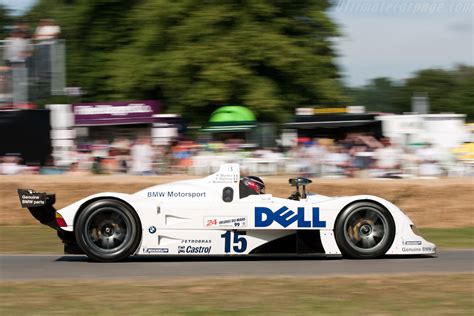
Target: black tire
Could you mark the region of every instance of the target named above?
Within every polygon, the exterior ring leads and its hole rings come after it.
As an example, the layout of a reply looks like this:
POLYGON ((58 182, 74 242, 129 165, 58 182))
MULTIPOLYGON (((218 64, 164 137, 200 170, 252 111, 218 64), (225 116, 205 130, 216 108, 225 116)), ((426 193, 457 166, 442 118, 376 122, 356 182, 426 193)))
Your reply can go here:
POLYGON ((75 234, 78 245, 88 257, 95 261, 104 262, 112 262, 124 260, 136 250, 141 239, 141 228, 140 221, 137 214, 131 207, 120 201, 112 199, 102 199, 94 202, 89 205, 79 214, 75 224, 75 234))
POLYGON ((344 257, 359 259, 370 259, 382 257, 392 245, 395 235, 395 224, 393 218, 387 209, 375 203, 362 201, 353 204, 346 208, 338 217, 335 227, 335 235, 336 241, 344 257))

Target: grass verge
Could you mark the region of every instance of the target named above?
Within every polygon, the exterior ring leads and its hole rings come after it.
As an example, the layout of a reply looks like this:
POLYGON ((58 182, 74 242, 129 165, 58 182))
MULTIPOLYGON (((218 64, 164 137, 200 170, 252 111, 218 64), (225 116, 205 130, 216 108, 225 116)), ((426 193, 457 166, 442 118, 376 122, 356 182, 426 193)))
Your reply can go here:
POLYGON ((474 274, 445 275, 354 277, 340 277, 328 279, 302 278, 213 279, 183 279, 176 281, 110 281, 54 282, 2 282, 0 290, 0 315, 50 315, 55 314, 94 315, 222 315, 253 315, 257 314, 280 315, 346 314, 383 315, 399 314, 408 315, 444 315, 471 314, 474 310, 473 290, 474 274))
POLYGON ((462 227, 458 228, 420 228, 420 234, 427 240, 435 243, 437 247, 442 249, 457 248, 474 248, 474 227, 462 227))
MULTIPOLYGON (((53 230, 48 227, 41 225, 26 225, 24 226, 0 226, 0 253, 63 253, 63 246, 53 230)), ((461 228, 424 228, 420 229, 421 233, 427 240, 435 243, 440 249, 459 248, 474 248, 474 227, 465 227, 461 228)))
POLYGON ((46 226, 38 224, 39 225, 11 226, 0 226, 0 253, 63 253, 63 245, 57 236, 56 231, 46 226))

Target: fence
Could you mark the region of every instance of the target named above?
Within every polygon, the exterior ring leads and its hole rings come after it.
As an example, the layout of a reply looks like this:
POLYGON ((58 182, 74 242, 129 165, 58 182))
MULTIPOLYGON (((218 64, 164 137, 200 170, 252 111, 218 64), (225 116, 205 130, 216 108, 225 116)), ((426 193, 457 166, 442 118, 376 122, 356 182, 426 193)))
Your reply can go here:
POLYGON ((46 99, 55 95, 63 95, 64 91, 66 78, 65 67, 65 40, 53 40, 55 41, 39 42, 31 45, 31 55, 27 58, 25 63, 7 64, 4 58, 4 52, 8 41, 0 41, 0 55, 2 59, 0 63, 0 107, 19 105, 46 99))

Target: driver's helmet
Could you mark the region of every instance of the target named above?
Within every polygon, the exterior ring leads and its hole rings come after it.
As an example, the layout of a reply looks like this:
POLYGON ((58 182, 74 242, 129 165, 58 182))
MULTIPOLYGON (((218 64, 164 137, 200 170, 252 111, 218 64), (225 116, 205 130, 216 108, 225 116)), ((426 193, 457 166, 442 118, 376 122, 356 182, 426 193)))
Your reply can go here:
POLYGON ((265 194, 265 185, 262 179, 256 176, 249 176, 241 178, 241 182, 244 186, 253 191, 257 194, 265 194))

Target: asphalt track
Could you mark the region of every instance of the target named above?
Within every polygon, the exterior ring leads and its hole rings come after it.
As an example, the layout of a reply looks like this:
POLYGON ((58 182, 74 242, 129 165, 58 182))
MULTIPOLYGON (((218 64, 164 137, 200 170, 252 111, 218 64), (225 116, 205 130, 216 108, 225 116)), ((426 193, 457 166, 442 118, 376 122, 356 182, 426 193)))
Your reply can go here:
POLYGON ((203 257, 144 257, 132 258, 124 262, 116 263, 98 263, 89 261, 85 256, 37 255, 0 255, 0 277, 2 281, 10 281, 52 279, 58 280, 75 279, 87 280, 94 279, 106 279, 110 280, 129 279, 164 279, 190 277, 194 278, 207 277, 237 277, 300 276, 323 277, 337 275, 399 274, 414 273, 441 273, 474 272, 474 249, 467 250, 448 250, 440 251, 436 257, 403 257, 387 258, 376 260, 352 260, 336 258, 280 257, 249 257, 245 258, 203 257))

